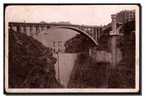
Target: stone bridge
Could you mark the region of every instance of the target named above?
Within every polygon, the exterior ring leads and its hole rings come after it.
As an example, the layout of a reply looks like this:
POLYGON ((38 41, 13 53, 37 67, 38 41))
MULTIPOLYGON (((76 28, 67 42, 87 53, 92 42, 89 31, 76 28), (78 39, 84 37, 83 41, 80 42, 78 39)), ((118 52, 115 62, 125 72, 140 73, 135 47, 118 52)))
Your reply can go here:
POLYGON ((55 27, 69 29, 79 32, 79 33, 84 35, 86 36, 93 41, 96 46, 99 44, 99 40, 102 34, 102 37, 105 33, 106 32, 104 31, 109 32, 105 34, 116 34, 117 32, 116 33, 117 29, 119 31, 120 29, 117 24, 124 24, 128 22, 136 20, 135 19, 135 11, 133 10, 126 10, 128 11, 124 10, 126 11, 122 11, 116 14, 114 14, 115 17, 113 19, 113 14, 112 16, 111 14, 112 20, 112 22, 107 25, 103 26, 95 26, 81 25, 77 25, 61 23, 47 23, 43 22, 39 23, 34 23, 18 22, 9 22, 9 28, 10 28, 17 32, 24 33, 30 36, 36 35, 42 32, 43 31, 53 27, 55 27))
POLYGON ((17 22, 9 22, 9 28, 13 29, 15 31, 22 33, 24 33, 30 36, 36 35, 42 32, 43 31, 48 30, 50 28, 62 28, 69 29, 79 32, 79 33, 84 35, 91 39, 94 43, 96 45, 98 45, 98 41, 102 32, 102 27, 96 26, 91 26, 79 25, 65 24, 61 24, 57 23, 59 24, 54 23, 56 24, 48 23, 33 23, 17 22))

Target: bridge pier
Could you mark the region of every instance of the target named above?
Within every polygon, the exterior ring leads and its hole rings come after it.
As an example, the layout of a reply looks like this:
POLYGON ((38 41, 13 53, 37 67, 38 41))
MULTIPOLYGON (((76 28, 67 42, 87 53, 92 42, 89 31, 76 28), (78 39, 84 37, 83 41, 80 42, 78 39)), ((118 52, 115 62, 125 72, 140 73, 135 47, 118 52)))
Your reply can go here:
POLYGON ((107 78, 107 85, 110 89, 110 84, 112 84, 111 79, 111 75, 114 69, 115 70, 116 69, 118 62, 118 55, 119 57, 118 53, 117 42, 119 41, 117 41, 120 35, 119 32, 117 25, 117 17, 114 13, 111 17, 112 19, 112 31, 110 33, 111 38, 110 36, 110 41, 111 47, 110 45, 111 53, 112 57, 110 58, 112 58, 111 63, 111 65, 109 69, 108 67, 107 78))
POLYGON ((119 32, 121 27, 122 26, 117 27, 117 15, 112 15, 112 31, 110 32, 111 40, 111 46, 112 60, 112 68, 115 68, 117 66, 118 60, 117 60, 119 55, 118 54, 118 48, 117 47, 118 39, 121 35, 122 33, 119 32))
POLYGON ((117 50, 115 49, 117 49, 116 45, 117 43, 117 39, 119 34, 117 32, 117 28, 116 23, 117 23, 116 19, 116 15, 112 15, 111 18, 112 16, 112 32, 110 32, 111 40, 111 46, 112 60, 112 64, 111 64, 113 69, 114 68, 115 68, 117 64, 117 60, 116 62, 117 56, 117 50))

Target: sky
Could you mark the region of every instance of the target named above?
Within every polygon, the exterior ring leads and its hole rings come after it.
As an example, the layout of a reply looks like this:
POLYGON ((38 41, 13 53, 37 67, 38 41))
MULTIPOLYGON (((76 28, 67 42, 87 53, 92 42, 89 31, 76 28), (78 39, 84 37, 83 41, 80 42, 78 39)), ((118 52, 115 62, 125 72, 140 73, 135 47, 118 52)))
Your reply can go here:
POLYGON ((42 5, 44 6, 38 5, 33 6, 31 5, 19 5, 15 6, 8 6, 6 9, 6 22, 12 21, 23 22, 39 22, 43 21, 48 22, 53 22, 68 21, 72 23, 72 24, 87 25, 105 25, 111 22, 111 14, 114 14, 122 10, 133 10, 138 6, 130 5, 61 5, 42 5))

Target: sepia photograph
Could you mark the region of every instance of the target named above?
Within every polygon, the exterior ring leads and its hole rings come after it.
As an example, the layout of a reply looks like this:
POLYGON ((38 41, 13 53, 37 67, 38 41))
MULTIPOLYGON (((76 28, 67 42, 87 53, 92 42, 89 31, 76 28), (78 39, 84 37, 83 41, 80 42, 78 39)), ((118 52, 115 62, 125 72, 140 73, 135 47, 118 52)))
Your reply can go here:
POLYGON ((63 94, 70 93, 74 94, 78 93, 84 94, 88 93, 92 94, 119 93, 139 94, 141 91, 141 86, 140 45, 140 40, 141 32, 140 30, 141 6, 138 4, 72 4, 4 4, 4 38, 5 52, 4 56, 5 60, 4 73, 4 89, 5 93, 17 93, 15 94, 24 93, 41 93, 39 94, 48 93, 65 93, 63 94))

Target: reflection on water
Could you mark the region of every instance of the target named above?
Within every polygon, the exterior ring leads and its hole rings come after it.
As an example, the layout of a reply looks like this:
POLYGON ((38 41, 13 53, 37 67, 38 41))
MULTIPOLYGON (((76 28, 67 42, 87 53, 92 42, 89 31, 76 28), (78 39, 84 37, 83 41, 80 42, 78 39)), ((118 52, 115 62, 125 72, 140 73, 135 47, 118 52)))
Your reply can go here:
POLYGON ((67 87, 71 73, 76 59, 77 59, 77 55, 79 54, 75 53, 60 53, 57 55, 58 54, 54 54, 54 57, 57 58, 57 61, 55 65, 56 75, 56 79, 60 80, 60 83, 65 87, 67 87), (59 66, 57 65, 59 64, 59 66), (57 68, 59 67, 59 69, 57 68), (59 60, 59 63, 58 62, 59 60))

